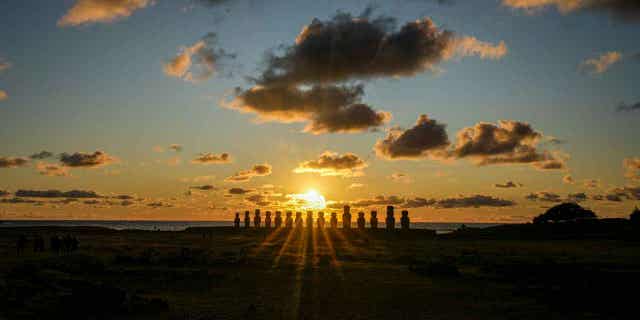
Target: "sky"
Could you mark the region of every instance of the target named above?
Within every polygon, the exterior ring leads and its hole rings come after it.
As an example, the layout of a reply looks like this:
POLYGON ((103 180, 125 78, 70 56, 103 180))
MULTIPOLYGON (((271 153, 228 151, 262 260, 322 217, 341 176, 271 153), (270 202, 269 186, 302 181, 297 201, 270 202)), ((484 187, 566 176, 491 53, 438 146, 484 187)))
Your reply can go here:
POLYGON ((230 220, 234 212, 254 209, 339 211, 346 203, 358 211, 383 210, 388 204, 410 211, 411 221, 524 222, 560 202, 572 201, 594 210, 600 217, 626 217, 640 201, 640 146, 637 142, 640 101, 637 84, 640 79, 640 2, 625 0, 407 0, 385 1, 343 0, 59 0, 55 1, 11 0, 0 2, 0 219, 230 220))

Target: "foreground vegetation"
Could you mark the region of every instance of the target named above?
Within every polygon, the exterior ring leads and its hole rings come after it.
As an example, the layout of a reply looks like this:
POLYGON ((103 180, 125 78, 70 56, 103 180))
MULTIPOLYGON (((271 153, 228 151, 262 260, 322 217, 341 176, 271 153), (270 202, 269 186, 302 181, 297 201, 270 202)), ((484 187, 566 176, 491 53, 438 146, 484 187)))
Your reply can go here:
POLYGON ((264 230, 234 230, 230 228, 192 229, 183 232, 117 231, 99 228, 0 228, 0 319, 88 319, 387 319, 580 319, 625 318, 634 311, 636 297, 633 293, 640 283, 640 232, 626 221, 591 222, 571 226, 537 225, 506 226, 480 230, 462 230, 452 234, 437 236, 425 229, 390 234, 381 230, 352 231, 264 230), (49 237, 54 234, 75 236, 79 242, 78 250, 71 253, 33 252, 29 246, 21 256, 16 255, 15 244, 20 235, 49 237))

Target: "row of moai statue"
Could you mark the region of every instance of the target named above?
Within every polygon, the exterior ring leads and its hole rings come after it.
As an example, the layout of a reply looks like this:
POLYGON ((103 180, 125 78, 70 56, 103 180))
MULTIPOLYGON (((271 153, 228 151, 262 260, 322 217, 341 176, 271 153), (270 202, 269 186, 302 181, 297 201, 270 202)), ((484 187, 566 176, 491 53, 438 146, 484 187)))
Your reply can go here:
MULTIPOLYGON (((266 211, 265 215, 264 224, 265 228, 279 227, 291 228, 295 227, 300 228, 304 226, 306 221, 306 227, 311 228, 314 226, 313 211, 307 211, 306 219, 303 222, 302 212, 296 212, 294 219, 292 211, 287 211, 283 222, 282 211, 275 211, 275 217, 272 222, 271 211, 266 211)), ((393 206, 387 206, 385 225, 387 230, 391 230, 395 229, 396 223, 393 206)), ((351 221, 352 217, 349 206, 344 206, 342 217, 342 229, 351 229, 351 221)), ((410 228, 410 221, 407 210, 403 210, 400 221, 401 229, 406 230, 410 228)), ((365 212, 358 212, 358 217, 356 221, 358 229, 365 229, 366 225, 365 212)), ((254 214, 253 225, 256 228, 261 228, 262 224, 261 213, 260 209, 256 209, 254 214)), ((378 224, 377 211, 371 211, 370 216, 370 229, 378 229, 378 224)), ((323 211, 317 213, 316 226, 319 228, 324 228, 326 223, 323 211)), ((330 228, 338 228, 338 223, 337 214, 332 211, 329 223, 330 228)), ((251 220, 250 211, 245 211, 244 222, 244 228, 251 228, 251 220)), ((236 211, 234 222, 234 228, 239 229, 241 224, 240 213, 236 211)))

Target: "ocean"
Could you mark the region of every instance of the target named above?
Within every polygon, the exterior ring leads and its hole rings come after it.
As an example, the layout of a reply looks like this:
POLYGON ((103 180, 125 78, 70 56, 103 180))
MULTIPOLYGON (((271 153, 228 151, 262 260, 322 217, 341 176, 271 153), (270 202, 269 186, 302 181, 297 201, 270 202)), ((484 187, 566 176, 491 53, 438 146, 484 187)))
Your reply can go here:
MULTIPOLYGON (((66 226, 86 226, 101 227, 119 230, 129 229, 146 230, 173 231, 182 231, 189 227, 228 227, 233 225, 233 221, 142 221, 138 220, 134 221, 122 221, 82 220, 9 220, 7 221, 0 221, 0 228, 5 227, 66 226)), ((496 223, 472 223, 454 222, 450 223, 434 222, 415 222, 410 224, 412 229, 429 229, 434 230, 439 234, 453 231, 464 225, 470 228, 483 228, 500 225, 496 223)), ((378 228, 384 228, 384 223, 380 223, 378 228)))

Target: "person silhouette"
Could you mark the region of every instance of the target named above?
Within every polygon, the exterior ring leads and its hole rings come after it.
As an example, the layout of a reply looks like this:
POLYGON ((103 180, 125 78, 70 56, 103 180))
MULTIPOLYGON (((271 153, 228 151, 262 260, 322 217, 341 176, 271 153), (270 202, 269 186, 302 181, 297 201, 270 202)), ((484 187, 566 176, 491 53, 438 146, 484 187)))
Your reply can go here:
POLYGON ((291 211, 287 211, 286 213, 286 217, 285 224, 286 228, 292 228, 293 226, 293 222, 292 213, 291 211))
POLYGON ((387 206, 387 216, 385 221, 387 230, 393 230, 395 229, 395 225, 394 208, 393 206, 387 206))
POLYGON ((343 229, 350 229, 351 227, 351 220, 350 207, 347 205, 346 204, 343 208, 343 213, 342 217, 343 229))
POLYGON ((260 228, 261 226, 261 220, 260 213, 260 209, 255 209, 254 220, 254 227, 256 228, 260 228))
POLYGON ((244 223, 244 227, 247 228, 251 227, 250 226, 250 211, 245 211, 244 223))
POLYGON ((410 226, 410 221, 407 210, 403 210, 401 214, 402 214, 401 219, 401 226, 402 230, 409 230, 410 226))
POLYGON ((234 226, 235 229, 239 229, 240 227, 240 214, 241 213, 237 212, 235 213, 234 226))
POLYGON ((282 220, 281 211, 276 211, 275 222, 274 220, 275 228, 280 228, 282 224, 282 220))
POLYGON ((365 229, 366 223, 364 211, 363 213, 362 211, 358 213, 357 225, 358 229, 362 230, 365 229))
POLYGON ((301 228, 303 225, 302 213, 300 212, 296 212, 295 220, 295 224, 296 228, 301 228))
POLYGON ((317 228, 324 228, 325 224, 324 214, 321 210, 320 212, 318 212, 317 224, 317 228))
POLYGON ((271 217, 271 213, 270 211, 266 211, 265 224, 265 228, 271 228, 271 224, 272 220, 271 217))
POLYGON ((306 227, 310 229, 313 228, 313 212, 311 211, 307 211, 306 222, 306 227))
POLYGON ((370 225, 371 229, 377 229, 378 225, 377 211, 373 210, 370 215, 370 225))
POLYGON ((337 228, 338 223, 337 216, 336 212, 332 212, 331 214, 330 223, 330 227, 333 229, 337 228))

